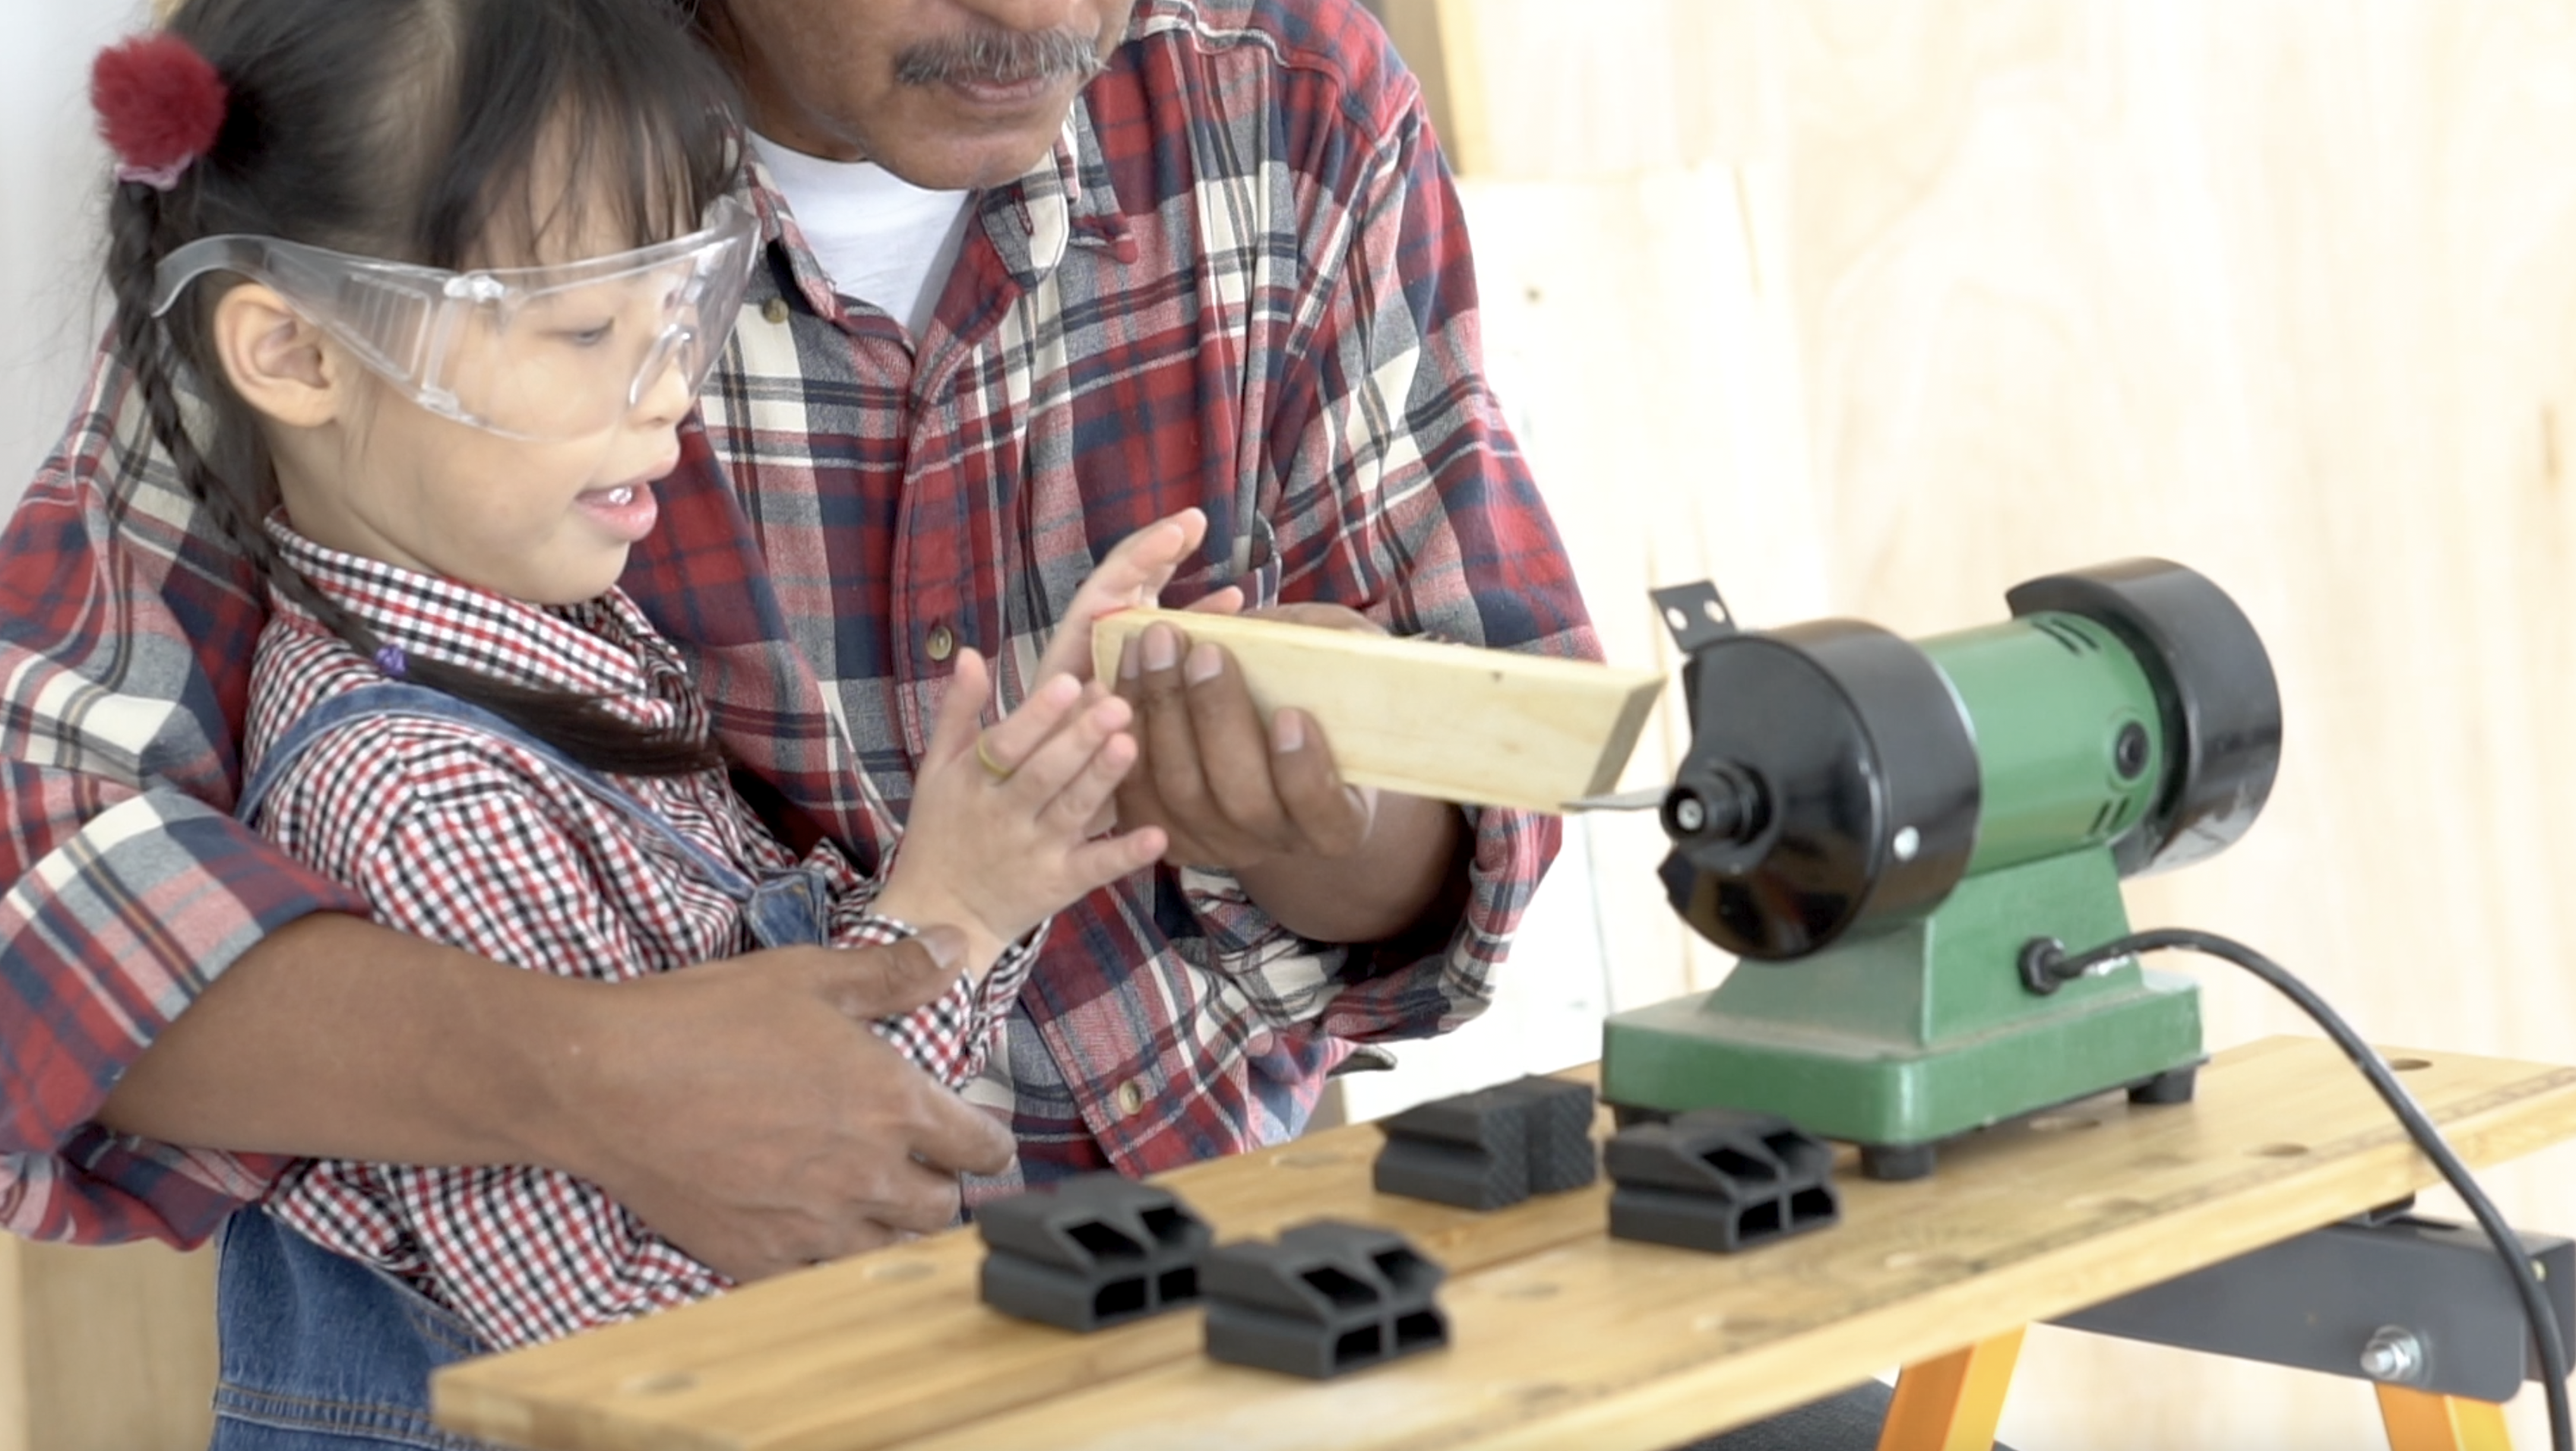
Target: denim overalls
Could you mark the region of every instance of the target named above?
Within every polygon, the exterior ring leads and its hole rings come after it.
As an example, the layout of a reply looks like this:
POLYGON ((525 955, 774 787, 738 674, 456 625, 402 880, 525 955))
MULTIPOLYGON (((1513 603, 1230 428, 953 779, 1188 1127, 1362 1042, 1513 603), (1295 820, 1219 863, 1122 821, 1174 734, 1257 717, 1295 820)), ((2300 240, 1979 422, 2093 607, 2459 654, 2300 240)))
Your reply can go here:
MULTIPOLYGON (((384 1271, 321 1248, 254 1206, 233 1214, 221 1233, 218 1293, 220 1364, 213 1451, 351 1451, 358 1447, 418 1448, 422 1451, 499 1451, 485 1443, 440 1430, 428 1418, 428 1381, 431 1370, 489 1350, 463 1320, 384 1271)), ((696 876, 744 905, 749 927, 761 947, 822 944, 829 918, 828 886, 819 874, 799 866, 754 880, 679 834, 664 818, 607 780, 491 712, 425 687, 388 680, 327 699, 303 717, 273 745, 245 787, 236 813, 247 821, 287 766, 329 731, 373 716, 394 715, 461 722, 530 749, 588 792, 663 840, 696 876)))

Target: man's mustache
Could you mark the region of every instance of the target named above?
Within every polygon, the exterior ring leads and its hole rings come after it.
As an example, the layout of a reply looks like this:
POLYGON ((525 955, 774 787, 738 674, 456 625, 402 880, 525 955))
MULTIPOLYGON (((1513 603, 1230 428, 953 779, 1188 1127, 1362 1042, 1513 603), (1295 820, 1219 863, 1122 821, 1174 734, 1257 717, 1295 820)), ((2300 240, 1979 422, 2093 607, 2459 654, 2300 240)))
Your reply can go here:
POLYGON ((1007 85, 1063 77, 1087 80, 1107 68, 1096 51, 1096 38, 1072 30, 1058 29, 1045 31, 978 30, 953 38, 917 43, 898 53, 895 69, 896 80, 911 87, 961 83, 1007 85))

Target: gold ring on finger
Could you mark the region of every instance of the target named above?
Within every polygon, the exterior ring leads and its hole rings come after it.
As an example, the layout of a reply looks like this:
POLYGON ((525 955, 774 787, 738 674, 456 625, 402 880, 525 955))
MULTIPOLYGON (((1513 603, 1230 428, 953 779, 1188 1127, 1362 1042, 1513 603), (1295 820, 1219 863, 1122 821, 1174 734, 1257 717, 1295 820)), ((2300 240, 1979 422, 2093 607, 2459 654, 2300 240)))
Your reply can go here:
POLYGON ((980 735, 976 738, 975 754, 979 763, 995 783, 1008 781, 1016 767, 1006 766, 996 761, 990 752, 987 737, 980 735))

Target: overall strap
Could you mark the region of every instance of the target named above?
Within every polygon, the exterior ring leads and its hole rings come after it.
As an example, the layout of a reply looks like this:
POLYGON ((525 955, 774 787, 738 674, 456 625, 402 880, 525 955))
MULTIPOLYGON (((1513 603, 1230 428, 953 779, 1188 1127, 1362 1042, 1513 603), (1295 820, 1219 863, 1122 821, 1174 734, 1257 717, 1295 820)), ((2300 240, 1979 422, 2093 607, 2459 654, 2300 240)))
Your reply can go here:
POLYGON ((709 885, 738 902, 749 901, 756 887, 748 876, 680 833, 667 819, 598 772, 576 762, 559 749, 497 713, 431 688, 408 682, 387 680, 359 687, 318 702, 276 739, 246 782, 234 815, 248 822, 285 772, 320 740, 349 725, 379 717, 413 717, 466 725, 529 750, 599 801, 614 808, 668 845, 709 885))

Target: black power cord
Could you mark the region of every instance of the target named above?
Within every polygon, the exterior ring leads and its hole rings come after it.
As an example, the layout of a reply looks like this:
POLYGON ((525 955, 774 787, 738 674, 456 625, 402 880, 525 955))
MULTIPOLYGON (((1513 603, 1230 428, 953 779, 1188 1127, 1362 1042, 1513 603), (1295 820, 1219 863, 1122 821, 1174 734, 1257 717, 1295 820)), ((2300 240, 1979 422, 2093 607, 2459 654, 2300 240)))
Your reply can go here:
POLYGON ((2071 956, 2056 939, 2032 939, 2022 950, 2020 965, 2025 982, 2042 993, 2117 959, 2155 951, 2181 949, 2216 957, 2246 969, 2282 993, 2314 1019, 2353 1062, 2394 1113, 2419 1148, 2463 1201, 2502 1257, 2520 1295, 2537 1350, 2554 1451, 2572 1451, 2564 1337, 2530 1261, 2506 1222, 2444 1139, 2382 1059, 2333 1009, 2296 977, 2255 950, 2216 934, 2184 929, 2160 929, 2133 934, 2071 956))

